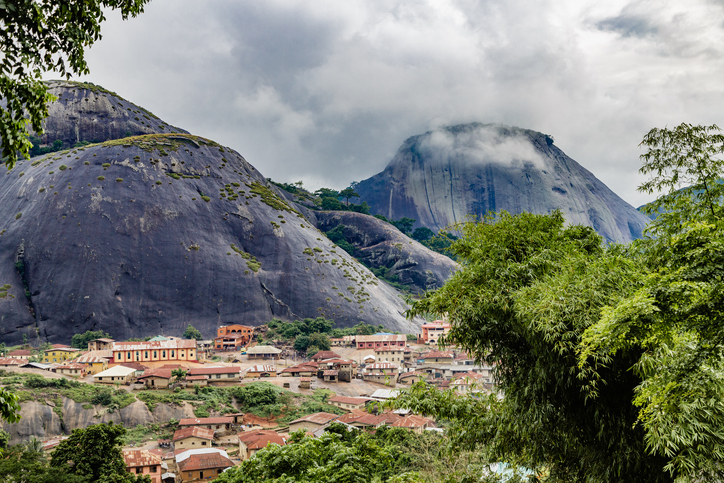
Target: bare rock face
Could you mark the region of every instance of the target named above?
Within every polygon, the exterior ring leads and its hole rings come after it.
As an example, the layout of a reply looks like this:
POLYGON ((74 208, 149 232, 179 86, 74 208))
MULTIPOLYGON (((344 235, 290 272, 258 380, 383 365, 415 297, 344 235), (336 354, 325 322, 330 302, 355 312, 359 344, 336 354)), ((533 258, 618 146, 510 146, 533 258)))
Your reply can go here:
POLYGON ((433 289, 440 288, 459 266, 451 259, 435 252, 405 235, 392 225, 369 215, 351 212, 328 211, 316 213, 317 225, 321 230, 327 232, 343 224, 345 237, 357 250, 354 255, 369 267, 389 269, 388 274, 418 293, 433 289))
POLYGON ((191 323, 206 337, 214 336, 216 326, 227 323, 262 324, 275 317, 287 320, 320 316, 334 319, 339 327, 351 326, 361 321, 405 332, 415 332, 421 321, 407 321, 402 313, 407 309, 395 290, 379 281, 371 272, 332 243, 315 228, 313 216, 290 202, 239 154, 212 141, 186 134, 161 134, 126 138, 18 162, 13 170, 0 176, 0 341, 19 342, 25 333, 30 341, 69 342, 72 334, 103 329, 119 340, 159 333, 180 335, 191 323))
POLYGON ((111 422, 123 425, 127 428, 134 428, 139 425, 146 425, 154 423, 163 424, 172 419, 194 418, 193 406, 185 402, 181 405, 169 404, 157 404, 152 413, 142 401, 137 401, 119 410, 109 411, 105 406, 82 404, 66 398, 60 398, 63 404, 57 408, 44 404, 43 401, 26 401, 21 404, 21 418, 19 422, 12 424, 2 421, 0 426, 11 435, 10 444, 18 444, 29 440, 34 437, 41 440, 69 434, 75 429, 82 429, 94 424, 111 422))
POLYGON ((55 140, 61 140, 64 148, 69 148, 80 142, 97 143, 125 137, 157 133, 188 133, 166 123, 145 109, 126 100, 114 93, 94 84, 68 81, 49 81, 48 85, 50 93, 57 97, 56 101, 49 104, 48 109, 49 115, 43 123, 44 133, 40 137, 42 145, 52 145, 55 140))
POLYGON ((439 230, 457 222, 464 221, 467 215, 484 215, 490 211, 546 213, 559 208, 569 222, 591 226, 608 241, 627 242, 640 237, 648 219, 614 193, 592 174, 554 145, 551 137, 538 132, 500 125, 473 123, 439 129, 407 139, 384 171, 358 184, 355 189, 370 206, 372 212, 394 219, 409 217, 417 220, 417 225, 439 230))

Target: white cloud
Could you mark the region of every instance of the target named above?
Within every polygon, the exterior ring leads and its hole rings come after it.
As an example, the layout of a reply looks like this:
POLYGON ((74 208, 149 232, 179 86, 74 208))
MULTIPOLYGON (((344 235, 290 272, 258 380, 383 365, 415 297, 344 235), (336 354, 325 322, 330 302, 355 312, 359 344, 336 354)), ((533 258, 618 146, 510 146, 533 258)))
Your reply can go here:
POLYGON ((724 106, 723 64, 724 10, 719 2, 700 0, 623 1, 507 0, 397 0, 388 2, 300 0, 277 0, 253 3, 224 0, 204 4, 188 0, 153 0, 141 17, 122 23, 114 13, 103 27, 104 39, 89 51, 90 79, 153 111, 166 121, 235 148, 268 177, 283 181, 304 180, 311 189, 323 185, 340 188, 381 171, 405 138, 442 125, 473 121, 498 122, 538 130, 555 136, 557 145, 635 206, 649 199, 637 192, 640 138, 651 128, 687 122, 713 124, 724 106))

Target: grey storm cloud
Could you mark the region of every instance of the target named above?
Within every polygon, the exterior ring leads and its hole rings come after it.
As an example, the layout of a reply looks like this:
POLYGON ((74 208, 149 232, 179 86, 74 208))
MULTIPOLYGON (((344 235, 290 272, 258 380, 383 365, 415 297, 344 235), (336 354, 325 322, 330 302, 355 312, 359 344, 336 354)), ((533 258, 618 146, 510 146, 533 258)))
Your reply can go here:
POLYGON ((650 128, 687 122, 711 124, 724 106, 723 70, 724 11, 719 3, 705 0, 613 2, 548 0, 392 0, 388 2, 301 0, 270 0, 266 2, 153 0, 140 17, 123 23, 113 12, 102 28, 104 38, 87 53, 92 75, 83 79, 103 85, 151 111, 168 122, 236 149, 267 177, 286 182, 301 180, 311 189, 326 186, 339 189, 381 171, 405 138, 442 126, 474 121, 498 122, 555 135, 556 144, 632 204, 641 204, 650 198, 638 193, 639 141, 650 128))

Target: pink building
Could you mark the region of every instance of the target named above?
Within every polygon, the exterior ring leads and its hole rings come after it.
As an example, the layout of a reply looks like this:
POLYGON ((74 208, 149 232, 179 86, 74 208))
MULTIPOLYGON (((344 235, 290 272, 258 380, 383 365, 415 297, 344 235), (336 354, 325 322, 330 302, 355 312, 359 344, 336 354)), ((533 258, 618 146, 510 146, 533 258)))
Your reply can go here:
POLYGON ((359 335, 356 336, 356 343, 357 349, 373 349, 393 347, 406 347, 406 341, 407 343, 406 335, 402 334, 378 334, 369 336, 359 335))

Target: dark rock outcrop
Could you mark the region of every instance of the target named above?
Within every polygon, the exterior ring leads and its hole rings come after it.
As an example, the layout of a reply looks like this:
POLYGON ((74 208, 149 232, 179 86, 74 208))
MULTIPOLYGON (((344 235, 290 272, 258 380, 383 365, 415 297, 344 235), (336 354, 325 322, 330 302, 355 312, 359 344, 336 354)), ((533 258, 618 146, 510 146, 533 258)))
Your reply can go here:
POLYGON ((417 225, 439 230, 451 224, 465 220, 466 215, 484 215, 490 211, 547 213, 560 208, 568 221, 591 226, 607 240, 625 242, 640 237, 648 219, 614 193, 591 173, 560 150, 549 136, 533 131, 499 125, 473 123, 439 129, 407 139, 384 171, 358 184, 355 189, 370 206, 372 212, 394 219, 409 217, 417 220, 417 225))
POLYGON ((344 226, 345 239, 356 247, 355 257, 370 267, 375 269, 388 268, 388 277, 393 277, 417 293, 441 287, 458 267, 457 263, 445 256, 432 251, 418 242, 413 240, 388 223, 371 216, 359 213, 333 211, 316 213, 317 225, 321 230, 327 232, 340 225, 344 226))
POLYGON ((43 123, 44 132, 40 137, 42 145, 52 145, 55 140, 63 141, 63 148, 69 148, 80 142, 88 142, 97 143, 132 136, 159 133, 188 133, 166 123, 150 112, 122 98, 114 93, 94 84, 68 81, 49 81, 47 85, 50 93, 57 97, 56 101, 49 104, 48 109, 49 115, 43 123))
POLYGON ((421 321, 407 321, 402 313, 407 309, 395 290, 379 281, 371 272, 333 244, 313 226, 314 217, 284 199, 285 194, 272 185, 236 152, 203 138, 182 134, 156 134, 123 139, 17 162, 16 168, 0 177, 0 341, 19 342, 25 333, 30 341, 68 342, 74 333, 103 329, 119 340, 158 333, 180 335, 189 323, 197 327, 206 338, 213 335, 218 324, 233 322, 257 325, 276 317, 283 319, 322 316, 334 319, 339 327, 351 326, 361 321, 405 332, 414 332, 421 321))

